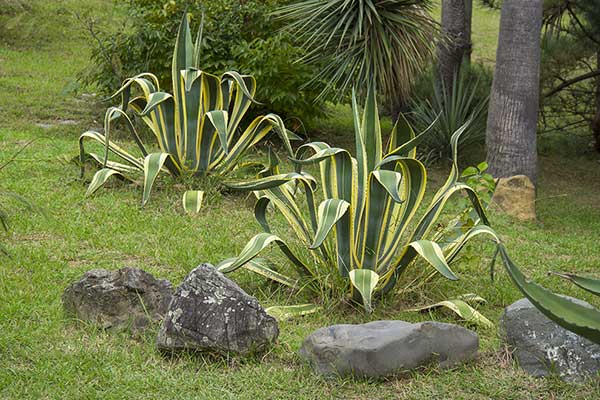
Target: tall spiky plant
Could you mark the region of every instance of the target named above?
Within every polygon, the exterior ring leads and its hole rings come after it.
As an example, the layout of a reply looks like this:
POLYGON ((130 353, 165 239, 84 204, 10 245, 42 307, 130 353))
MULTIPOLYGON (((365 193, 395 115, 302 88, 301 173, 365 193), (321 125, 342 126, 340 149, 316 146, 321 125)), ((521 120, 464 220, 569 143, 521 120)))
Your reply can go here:
POLYGON ((281 8, 277 15, 289 23, 288 28, 309 52, 303 61, 325 66, 319 78, 325 77, 329 83, 324 91, 336 90, 340 94, 348 92, 351 87, 366 88, 366 84, 374 84, 392 105, 404 102, 415 79, 431 60, 434 53, 435 39, 438 33, 438 25, 429 15, 433 2, 429 0, 304 0, 281 8))

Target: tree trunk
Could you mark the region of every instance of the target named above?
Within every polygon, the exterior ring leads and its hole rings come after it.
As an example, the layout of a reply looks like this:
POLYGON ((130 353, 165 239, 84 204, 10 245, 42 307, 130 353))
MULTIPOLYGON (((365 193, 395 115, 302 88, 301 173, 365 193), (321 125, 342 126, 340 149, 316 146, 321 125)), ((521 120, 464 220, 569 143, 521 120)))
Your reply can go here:
MULTIPOLYGON (((594 147, 597 152, 600 152, 600 76, 595 78, 595 89, 596 109, 596 113, 595 117, 592 122, 592 130, 594 141, 594 147)), ((597 51, 596 56, 597 70, 600 71, 600 51, 597 51)))
POLYGON ((540 42, 543 0, 504 0, 501 12, 500 28, 492 89, 490 97, 486 134, 487 156, 490 174, 498 178, 524 174, 529 177, 535 185, 537 181, 537 161, 536 136, 539 99, 540 42))
POLYGON ((442 40, 438 46, 439 70, 441 81, 446 89, 451 91, 453 83, 454 76, 459 73, 461 64, 468 47, 466 29, 465 0, 442 0, 442 15, 441 26, 442 40))
POLYGON ((466 65, 470 65, 471 61, 472 47, 472 32, 471 34, 472 26, 472 18, 473 4, 473 0, 465 0, 465 35, 466 45, 465 52, 463 56, 463 61, 466 65))

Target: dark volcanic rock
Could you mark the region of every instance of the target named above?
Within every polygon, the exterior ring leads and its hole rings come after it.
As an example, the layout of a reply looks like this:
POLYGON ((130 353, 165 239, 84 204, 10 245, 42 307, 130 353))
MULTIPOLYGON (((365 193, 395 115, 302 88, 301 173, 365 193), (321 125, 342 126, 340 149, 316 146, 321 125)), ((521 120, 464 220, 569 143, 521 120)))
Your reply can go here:
POLYGON ((451 324, 428 322, 414 324, 402 321, 377 321, 359 325, 336 325, 319 329, 306 338, 300 350, 300 356, 308 360, 316 372, 328 376, 337 376, 380 377, 400 373, 432 363, 438 363, 442 367, 449 367, 461 362, 474 359, 477 353, 479 342, 478 336, 470 330, 451 324))
MULTIPOLYGON (((557 374, 563 379, 569 381, 580 381, 592 376, 596 376, 600 370, 600 346, 580 336, 561 327, 549 319, 535 308, 528 299, 524 298, 506 307, 501 320, 501 326, 506 342, 514 349, 513 353, 522 369, 533 376, 545 376, 553 372, 557 374)), ((577 299, 569 298, 569 299, 591 307, 589 304, 577 299)))
POLYGON ((100 269, 88 271, 77 281, 68 286, 64 292, 62 298, 64 308, 67 315, 86 322, 94 323, 105 329, 122 329, 130 327, 134 332, 145 328, 152 322, 160 321, 166 313, 172 294, 172 287, 169 281, 155 279, 151 274, 139 269, 126 267, 115 271, 109 271, 100 269))
POLYGON ((269 315, 265 311, 255 298, 248 295, 236 284, 227 278, 210 264, 202 264, 190 272, 176 291, 157 338, 158 349, 169 351, 178 350, 203 350, 221 353, 230 352, 244 354, 263 350, 274 343, 279 333, 277 321, 269 315))

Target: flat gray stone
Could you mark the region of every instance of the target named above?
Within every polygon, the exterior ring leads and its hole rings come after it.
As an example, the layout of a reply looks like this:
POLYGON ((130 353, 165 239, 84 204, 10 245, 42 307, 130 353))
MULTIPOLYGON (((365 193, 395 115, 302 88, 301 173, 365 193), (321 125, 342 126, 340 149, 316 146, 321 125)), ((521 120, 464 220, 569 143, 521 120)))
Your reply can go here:
MULTIPOLYGON (((522 369, 532 376, 546 376, 554 372, 565 381, 581 381, 593 376, 597 377, 600 370, 600 346, 578 335, 563 328, 548 318, 535 308, 528 299, 524 298, 517 301, 506 308, 501 319, 501 328, 505 341, 513 350, 513 354, 522 369)), ((571 300, 590 307, 592 306, 578 299, 568 298, 571 300)))
POLYGON ((277 321, 267 313, 255 298, 245 293, 240 287, 209 264, 201 264, 190 272, 176 291, 157 337, 157 347, 164 351, 193 350, 226 353, 246 354, 265 350, 276 341, 279 333, 277 321))
POLYGON ((63 293, 62 300, 65 313, 69 316, 82 321, 95 324, 104 329, 120 330, 130 328, 134 331, 143 330, 154 322, 161 321, 167 310, 171 299, 172 289, 170 282, 156 279, 150 274, 140 269, 126 267, 115 271, 111 271, 100 269, 88 271, 77 281, 68 286, 63 293))
POLYGON ((427 322, 414 324, 402 321, 377 321, 358 325, 336 325, 318 329, 305 339, 299 353, 302 358, 307 359, 317 373, 327 376, 351 376, 377 378, 401 373, 433 363, 443 368, 450 367, 462 362, 474 359, 477 355, 479 340, 478 335, 469 330, 455 325, 435 322, 427 322))

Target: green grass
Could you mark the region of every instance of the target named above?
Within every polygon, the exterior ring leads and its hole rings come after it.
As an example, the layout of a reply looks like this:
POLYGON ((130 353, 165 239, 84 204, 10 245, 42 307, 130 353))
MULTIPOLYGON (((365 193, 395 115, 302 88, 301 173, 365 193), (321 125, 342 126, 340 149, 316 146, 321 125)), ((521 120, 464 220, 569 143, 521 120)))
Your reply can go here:
MULTIPOLYGON (((279 344, 263 358, 241 360, 192 355, 165 359, 154 348, 155 329, 141 337, 101 332, 90 326, 78 326, 64 317, 60 299, 64 287, 91 268, 139 267, 176 284, 199 262, 215 263, 238 252, 259 227, 253 220, 251 200, 243 196, 214 197, 198 216, 184 215, 180 205, 181 189, 170 187, 168 178, 160 177, 147 209, 139 210, 140 188, 116 183, 88 200, 84 198, 85 184, 78 180, 78 167, 64 160, 77 154, 76 138, 80 132, 101 120, 102 110, 84 98, 62 95, 63 89, 85 65, 90 49, 67 13, 57 13, 57 9, 78 7, 110 17, 111 0, 41 2, 31 18, 47 28, 45 36, 33 29, 18 33, 18 26, 7 24, 0 50, 0 158, 4 160, 31 137, 39 139, 0 174, 0 188, 22 194, 46 210, 48 217, 21 214, 15 204, 12 210, 12 232, 5 241, 12 256, 0 258, 0 399, 124 399, 168 398, 231 399, 553 399, 588 399, 600 397, 598 384, 570 385, 553 378, 533 380, 512 364, 499 338, 498 329, 475 329, 481 337, 481 356, 476 362, 450 370, 429 369, 400 378, 381 381, 325 380, 313 374, 295 355, 303 338, 313 330, 332 323, 359 322, 385 318, 415 321, 431 319, 456 323, 452 314, 416 314, 403 312, 407 308, 473 291, 489 300, 479 310, 496 323, 504 306, 521 297, 498 264, 496 282, 488 280, 488 266, 493 248, 483 240, 470 246, 454 269, 462 278, 457 284, 435 279, 419 291, 387 299, 370 317, 346 305, 282 323, 279 344), (56 124, 46 130, 35 125, 40 122, 56 124), (58 125, 60 120, 75 120, 77 125, 58 125)), ((600 172, 596 160, 580 156, 565 158, 550 155, 542 157, 537 207, 540 222, 523 224, 492 213, 491 220, 504 238, 514 258, 530 276, 561 292, 580 295, 564 282, 545 276, 548 270, 596 273, 600 260, 597 238, 600 231, 600 172)), ((300 300, 244 272, 231 276, 265 305, 293 303, 300 300)), ((322 129, 331 132, 343 132, 349 127, 342 108, 322 129)), ((431 177, 434 187, 442 182, 444 170, 437 166, 431 177)), ((14 17, 0 17, 0 22, 14 21, 14 17)), ((406 284, 415 270, 400 283, 406 284)))

